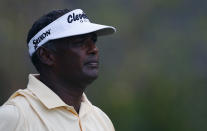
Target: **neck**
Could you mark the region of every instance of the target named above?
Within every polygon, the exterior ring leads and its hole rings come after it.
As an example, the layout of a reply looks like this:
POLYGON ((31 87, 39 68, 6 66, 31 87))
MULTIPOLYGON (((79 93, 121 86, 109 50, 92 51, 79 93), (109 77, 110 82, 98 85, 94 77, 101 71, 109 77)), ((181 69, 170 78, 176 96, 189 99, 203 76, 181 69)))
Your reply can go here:
POLYGON ((82 95, 86 87, 87 86, 82 86, 74 84, 75 83, 66 82, 60 79, 59 79, 55 76, 48 73, 47 75, 41 74, 39 78, 41 82, 42 82, 46 85, 54 92, 68 105, 73 106, 77 113, 79 113, 80 105, 81 105, 82 95))

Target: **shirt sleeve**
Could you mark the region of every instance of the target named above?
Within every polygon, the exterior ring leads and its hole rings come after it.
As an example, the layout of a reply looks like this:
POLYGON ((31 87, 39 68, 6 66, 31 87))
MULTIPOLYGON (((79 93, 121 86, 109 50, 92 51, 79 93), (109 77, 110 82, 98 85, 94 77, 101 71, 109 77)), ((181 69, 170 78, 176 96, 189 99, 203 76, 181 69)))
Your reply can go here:
POLYGON ((2 105, 4 106, 0 106, 0 131, 15 131, 16 127, 18 123, 19 117, 19 113, 17 107, 13 105, 2 105))

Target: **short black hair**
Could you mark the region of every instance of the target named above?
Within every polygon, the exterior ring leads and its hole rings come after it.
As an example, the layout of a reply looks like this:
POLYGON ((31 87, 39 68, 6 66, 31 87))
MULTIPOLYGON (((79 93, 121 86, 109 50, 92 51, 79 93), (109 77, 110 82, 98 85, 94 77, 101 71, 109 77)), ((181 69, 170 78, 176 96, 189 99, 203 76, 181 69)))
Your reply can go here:
MULTIPOLYGON (((41 17, 36 21, 34 23, 28 33, 27 38, 27 45, 31 39, 41 30, 48 25, 60 17, 67 13, 71 11, 72 10, 67 9, 63 9, 61 10, 54 10, 45 15, 44 15, 41 17)), ((41 64, 38 56, 36 52, 31 56, 31 60, 33 64, 37 70, 39 73, 40 71, 41 65, 39 64, 41 64)), ((49 47, 48 44, 49 46, 50 41, 43 45, 49 47)))

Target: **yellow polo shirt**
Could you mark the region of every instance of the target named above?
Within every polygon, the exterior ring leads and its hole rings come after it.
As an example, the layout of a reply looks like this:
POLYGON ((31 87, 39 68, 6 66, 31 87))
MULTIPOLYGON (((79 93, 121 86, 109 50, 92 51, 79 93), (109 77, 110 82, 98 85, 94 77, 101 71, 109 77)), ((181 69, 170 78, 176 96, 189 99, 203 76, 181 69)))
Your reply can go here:
POLYGON ((0 131, 115 131, 112 123, 106 114, 97 107, 91 104, 84 93, 83 94, 79 114, 75 110, 73 107, 66 104, 50 89, 33 75, 29 74, 29 80, 27 88, 23 90, 21 89, 14 93, 4 105, 0 107, 0 131))

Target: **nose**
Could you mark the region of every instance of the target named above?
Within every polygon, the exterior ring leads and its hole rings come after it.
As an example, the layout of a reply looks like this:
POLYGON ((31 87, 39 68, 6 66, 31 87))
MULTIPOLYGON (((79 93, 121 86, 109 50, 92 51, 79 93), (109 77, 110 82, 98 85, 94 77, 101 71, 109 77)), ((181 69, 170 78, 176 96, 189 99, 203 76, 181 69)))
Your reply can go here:
POLYGON ((88 47, 88 51, 87 52, 88 54, 97 55, 99 51, 97 45, 96 47, 96 43, 92 40, 89 40, 88 45, 87 43, 88 47))

